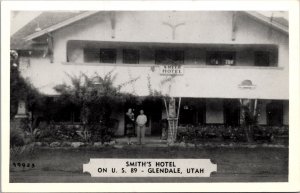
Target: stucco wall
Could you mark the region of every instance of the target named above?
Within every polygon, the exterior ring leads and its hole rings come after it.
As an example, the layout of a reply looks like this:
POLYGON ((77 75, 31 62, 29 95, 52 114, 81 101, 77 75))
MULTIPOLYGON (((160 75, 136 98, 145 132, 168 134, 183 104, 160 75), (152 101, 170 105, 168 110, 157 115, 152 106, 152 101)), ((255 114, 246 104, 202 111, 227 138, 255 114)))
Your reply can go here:
POLYGON ((148 75, 153 89, 161 91, 164 94, 168 94, 172 96, 180 97, 225 98, 247 98, 270 99, 288 99, 288 73, 287 69, 273 68, 235 67, 208 67, 204 66, 192 67, 184 67, 184 75, 174 77, 171 81, 161 85, 162 80, 167 76, 160 76, 159 66, 120 66, 116 67, 111 65, 80 65, 72 64, 64 65, 60 63, 50 63, 49 59, 33 58, 30 61, 30 66, 22 70, 23 76, 27 78, 39 89, 46 94, 55 94, 52 87, 65 82, 69 84, 70 80, 66 73, 70 74, 77 75, 81 72, 91 76, 96 72, 102 76, 112 70, 117 75, 116 84, 121 84, 135 78, 138 80, 122 88, 124 92, 133 92, 141 96, 145 96, 149 94, 148 85, 148 75), (243 89, 239 87, 242 81, 247 79, 251 80, 255 87, 251 89, 243 89), (170 91, 168 85, 172 85, 170 91))
POLYGON ((115 38, 112 38, 112 31, 108 14, 103 13, 99 13, 76 23, 56 31, 53 35, 55 40, 54 45, 54 56, 56 61, 66 61, 66 46, 68 40, 83 40, 102 41, 125 42, 161 42, 176 43, 209 44, 274 44, 279 46, 279 66, 288 66, 288 36, 284 35, 280 32, 274 30, 270 33, 271 28, 245 15, 241 14, 237 17, 237 24, 236 41, 231 41, 232 25, 232 12, 203 12, 117 12, 116 17, 115 38), (176 29, 174 41, 172 38, 172 33, 171 28, 163 24, 164 21, 172 24, 185 23, 176 29))
MULTIPOLYGON (((48 58, 31 58, 30 65, 27 69, 23 70, 23 75, 31 80, 34 85, 47 94, 54 94, 52 87, 63 82, 69 82, 66 73, 75 74, 82 72, 92 75, 95 71, 102 75, 113 69, 117 76, 116 84, 125 82, 133 78, 139 78, 136 82, 122 89, 127 92, 134 92, 140 95, 148 95, 147 76, 150 76, 152 87, 172 96, 214 98, 247 98, 270 99, 288 99, 289 88, 288 79, 288 36, 281 33, 241 13, 237 18, 237 32, 235 41, 231 40, 232 26, 232 12, 207 12, 117 12, 116 17, 115 38, 111 38, 112 30, 108 14, 102 12, 66 27, 60 29, 53 33, 54 41, 54 63, 50 63, 48 58), (159 74, 159 67, 154 65, 154 52, 146 47, 154 43, 189 43, 193 45, 227 45, 262 44, 278 46, 278 68, 244 66, 253 60, 253 51, 241 49, 237 54, 237 60, 241 66, 228 67, 224 66, 205 66, 205 52, 200 48, 186 49, 187 63, 192 65, 184 67, 184 75, 175 77, 172 82, 173 86, 170 92, 168 90, 169 84, 161 85, 160 82, 166 77, 159 74), (75 47, 70 47, 68 55, 77 62, 66 64, 67 54, 67 44, 71 40, 83 40, 117 42, 132 42, 141 43, 145 47, 141 53, 141 65, 123 65, 121 57, 117 57, 117 64, 83 64, 83 51, 75 47), (254 89, 241 89, 238 84, 247 79, 252 81, 255 86, 254 89), (167 22, 172 24, 185 23, 176 30, 176 36, 173 41, 171 28, 162 23, 167 22)), ((120 48, 117 55, 122 56, 120 48)))
POLYGON ((283 124, 285 125, 289 125, 289 101, 284 101, 283 104, 283 124))

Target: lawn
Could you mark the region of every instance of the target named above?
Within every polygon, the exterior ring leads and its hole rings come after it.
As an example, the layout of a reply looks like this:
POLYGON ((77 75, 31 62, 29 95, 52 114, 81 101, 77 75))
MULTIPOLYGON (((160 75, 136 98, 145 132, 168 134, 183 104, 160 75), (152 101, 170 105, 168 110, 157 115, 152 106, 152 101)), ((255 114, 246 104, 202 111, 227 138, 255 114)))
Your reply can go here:
POLYGON ((284 182, 288 181, 288 148, 256 147, 257 148, 238 147, 224 147, 214 148, 216 147, 189 148, 171 147, 173 148, 157 147, 141 147, 137 146, 131 147, 126 147, 120 149, 111 147, 100 148, 82 147, 76 149, 72 148, 58 149, 60 148, 46 148, 38 147, 32 152, 11 157, 10 172, 10 182, 279 182, 284 182), (210 178, 92 178, 89 174, 81 172, 83 164, 88 163, 90 158, 189 158, 210 159, 217 164, 218 171, 212 174, 210 178), (13 163, 19 163, 17 162, 34 164, 34 168, 30 168, 22 169, 14 166, 13 163))

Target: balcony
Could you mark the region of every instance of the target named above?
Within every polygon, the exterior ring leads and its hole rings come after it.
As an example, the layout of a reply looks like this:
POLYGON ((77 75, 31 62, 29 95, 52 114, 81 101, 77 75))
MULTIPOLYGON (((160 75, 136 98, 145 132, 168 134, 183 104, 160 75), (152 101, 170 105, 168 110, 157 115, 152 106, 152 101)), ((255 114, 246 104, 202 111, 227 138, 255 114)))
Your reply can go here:
MULTIPOLYGON (((169 94, 174 96, 189 97, 214 98, 248 98, 271 99, 288 99, 288 70, 281 67, 268 67, 246 66, 217 66, 199 65, 185 64, 187 65, 182 65, 183 73, 174 77, 171 83, 173 86, 169 94), (243 88, 239 85, 245 80, 249 80, 253 83, 253 87, 249 88, 243 88)), ((128 65, 89 63, 63 63, 67 72, 84 71, 91 74, 95 72, 101 73, 113 70, 119 77, 117 82, 125 82, 132 78, 140 78, 134 84, 136 91, 139 95, 148 95, 147 85, 149 80, 153 88, 167 93, 167 85, 161 85, 161 81, 169 76, 161 73, 160 69, 160 65, 154 64, 134 64, 128 65)), ((127 88, 130 93, 132 88, 127 88)))

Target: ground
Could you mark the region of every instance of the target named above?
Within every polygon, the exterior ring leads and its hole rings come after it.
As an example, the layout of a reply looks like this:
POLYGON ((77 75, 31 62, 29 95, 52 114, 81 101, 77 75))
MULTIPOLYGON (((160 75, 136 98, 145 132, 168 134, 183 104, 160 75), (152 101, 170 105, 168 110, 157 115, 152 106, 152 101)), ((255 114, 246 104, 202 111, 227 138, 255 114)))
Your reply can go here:
POLYGON ((107 147, 95 148, 88 147, 70 148, 48 148, 38 147, 32 152, 12 157, 10 169, 10 182, 279 182, 288 182, 288 147, 257 147, 253 148, 245 147, 199 147, 195 148, 169 147, 152 147, 126 146, 122 148, 107 147), (218 171, 212 174, 210 178, 93 178, 87 173, 82 172, 83 164, 88 163, 90 158, 190 158, 211 159, 213 163, 217 163, 218 171), (22 169, 14 167, 12 163, 35 163, 34 169, 22 169))

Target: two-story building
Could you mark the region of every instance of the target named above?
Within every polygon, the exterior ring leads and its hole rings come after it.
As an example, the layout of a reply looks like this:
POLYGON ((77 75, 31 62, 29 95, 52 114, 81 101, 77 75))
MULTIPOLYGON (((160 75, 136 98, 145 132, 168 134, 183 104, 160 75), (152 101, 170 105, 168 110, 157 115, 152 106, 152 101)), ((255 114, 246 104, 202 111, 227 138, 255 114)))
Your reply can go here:
MULTIPOLYGON (((11 49, 18 50, 20 57, 20 69, 23 76, 29 79, 40 92, 50 96, 58 95, 53 88, 57 85, 69 81, 67 74, 77 74, 81 72, 91 75, 96 72, 101 75, 113 70, 117 75, 116 83, 121 83, 133 79, 137 80, 123 88, 123 92, 129 92, 141 97, 149 95, 149 83, 153 89, 174 97, 182 97, 179 124, 217 124, 240 125, 240 108, 239 99, 258 99, 260 106, 259 124, 266 125, 289 125, 289 45, 288 22, 284 18, 268 17, 256 12, 208 11, 84 11, 80 12, 44 12, 38 16, 13 35, 11 39, 11 49), (161 84, 169 75, 173 77, 169 84, 161 84)), ((165 116, 163 102, 144 107, 149 119, 147 133, 153 135, 162 132, 159 123, 165 116)), ((124 135, 124 117, 126 109, 122 112, 114 112, 112 116, 120 121, 118 135, 124 135)))

